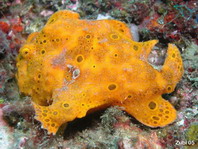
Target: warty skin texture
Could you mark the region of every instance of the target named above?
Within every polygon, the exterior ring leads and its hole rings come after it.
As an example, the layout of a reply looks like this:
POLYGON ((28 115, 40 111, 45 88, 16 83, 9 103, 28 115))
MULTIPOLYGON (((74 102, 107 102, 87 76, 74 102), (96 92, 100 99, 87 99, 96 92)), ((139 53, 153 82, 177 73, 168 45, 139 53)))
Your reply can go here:
POLYGON ((163 127, 173 122, 176 118, 176 111, 170 103, 160 96, 165 93, 171 93, 182 76, 183 72, 183 65, 180 53, 176 46, 172 44, 168 44, 167 56, 161 70, 159 71, 153 68, 147 61, 149 53, 158 41, 154 40, 143 42, 137 42, 133 41, 129 28, 124 23, 114 20, 80 20, 78 14, 71 11, 64 10, 57 12, 50 17, 47 23, 40 32, 30 34, 25 44, 21 47, 20 52, 17 58, 17 65, 18 71, 16 75, 19 87, 21 92, 32 97, 32 101, 36 114, 36 119, 40 121, 45 129, 50 133, 55 134, 61 125, 77 118, 81 118, 94 111, 112 106, 120 106, 128 113, 144 124, 151 127, 163 127))

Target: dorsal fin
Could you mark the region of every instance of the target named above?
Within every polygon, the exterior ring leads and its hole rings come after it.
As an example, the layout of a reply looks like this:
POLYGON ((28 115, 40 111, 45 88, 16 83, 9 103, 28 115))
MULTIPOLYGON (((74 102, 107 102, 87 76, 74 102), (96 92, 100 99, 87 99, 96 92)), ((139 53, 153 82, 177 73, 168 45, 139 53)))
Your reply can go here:
POLYGON ((48 20, 46 25, 52 23, 57 20, 60 19, 79 19, 80 17, 78 13, 72 11, 66 10, 61 10, 56 12, 48 19, 50 20, 48 20))
POLYGON ((140 59, 144 61, 147 61, 149 55, 155 44, 158 43, 158 40, 152 40, 150 41, 142 42, 138 42, 132 41, 131 48, 133 55, 140 59))

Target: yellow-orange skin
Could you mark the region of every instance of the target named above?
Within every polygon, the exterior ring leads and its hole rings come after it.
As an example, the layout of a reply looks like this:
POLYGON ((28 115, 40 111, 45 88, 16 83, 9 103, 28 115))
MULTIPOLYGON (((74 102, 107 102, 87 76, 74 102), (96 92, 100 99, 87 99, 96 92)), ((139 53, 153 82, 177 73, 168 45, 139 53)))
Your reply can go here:
POLYGON ((57 12, 51 16, 47 23, 40 32, 30 34, 26 42, 20 50, 17 60, 17 66, 18 70, 17 74, 18 84, 21 92, 31 96, 36 113, 36 119, 40 121, 45 129, 50 133, 56 133, 58 129, 61 125, 77 118, 81 118, 90 112, 113 105, 119 106, 142 123, 151 127, 162 127, 173 122, 176 118, 176 111, 172 105, 161 97, 162 94, 172 92, 183 74, 183 65, 179 50, 172 44, 168 44, 167 56, 163 66, 160 71, 154 69, 147 61, 148 56, 153 47, 159 41, 155 40, 144 42, 137 42, 133 41, 129 29, 124 23, 114 20, 80 20, 78 13, 65 10, 57 12))

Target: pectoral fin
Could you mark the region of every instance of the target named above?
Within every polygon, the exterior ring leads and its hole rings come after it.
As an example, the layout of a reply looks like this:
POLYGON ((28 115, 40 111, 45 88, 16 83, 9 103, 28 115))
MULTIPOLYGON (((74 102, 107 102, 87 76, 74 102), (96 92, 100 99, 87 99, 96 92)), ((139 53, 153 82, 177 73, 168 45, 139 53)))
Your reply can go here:
POLYGON ((127 112, 133 116, 139 121, 144 124, 150 127, 163 127, 173 122, 176 118, 176 111, 172 105, 167 101, 160 96, 157 96, 152 98, 146 99, 141 99, 137 101, 131 101, 129 100, 124 102, 122 106, 124 107, 126 112, 127 112))

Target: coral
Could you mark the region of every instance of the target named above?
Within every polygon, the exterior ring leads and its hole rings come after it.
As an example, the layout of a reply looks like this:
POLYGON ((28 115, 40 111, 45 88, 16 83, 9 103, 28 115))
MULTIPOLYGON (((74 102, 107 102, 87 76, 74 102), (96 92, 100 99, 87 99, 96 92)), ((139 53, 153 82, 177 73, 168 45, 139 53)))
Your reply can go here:
POLYGON ((197 66, 198 60, 197 53, 198 45, 194 44, 196 43, 187 42, 186 44, 188 45, 184 51, 183 54, 184 60, 185 58, 184 67, 187 68, 188 71, 186 72, 187 74, 187 76, 189 80, 190 81, 194 84, 193 85, 197 87, 198 89, 198 74, 197 76, 198 72, 197 74, 198 69, 197 66))
POLYGON ((114 20, 102 20, 96 21, 80 20, 78 14, 70 11, 59 11, 52 15, 43 29, 39 32, 32 33, 28 38, 27 41, 20 50, 17 60, 17 66, 18 70, 17 75, 18 83, 20 91, 28 95, 32 96, 33 103, 36 113, 36 117, 50 133, 56 133, 58 129, 62 124, 73 120, 76 118, 82 118, 88 113, 105 108, 111 105, 117 105, 122 107, 130 114, 145 125, 152 127, 162 127, 173 122, 176 118, 176 112, 172 105, 160 96, 164 93, 171 93, 180 79, 183 73, 183 66, 179 50, 172 44, 168 45, 167 57, 163 66, 160 71, 154 69, 149 64, 147 60, 149 54, 153 47, 158 41, 154 40, 141 43, 131 40, 130 29, 124 23, 114 20))
POLYGON ((176 43, 183 43, 185 39, 189 39, 193 40, 197 43, 196 35, 198 27, 197 26, 196 19, 197 7, 197 3, 195 0, 185 1, 171 1, 167 0, 162 2, 160 1, 156 2, 153 6, 154 11, 151 16, 149 16, 145 17, 141 25, 141 27, 140 32, 145 36, 146 34, 141 32, 145 32, 146 29, 146 31, 148 36, 152 37, 156 37, 156 36, 162 40, 163 41, 165 40, 166 42, 170 41, 174 41, 176 43))
POLYGON ((16 93, 14 96, 17 97, 16 95, 18 94, 17 91, 17 90, 10 91, 11 88, 16 88, 16 82, 15 84, 12 82, 11 81, 14 75, 13 71, 15 70, 14 63, 15 60, 13 56, 13 51, 15 50, 10 49, 9 45, 10 43, 10 41, 6 38, 6 34, 0 30, 0 94, 3 98, 12 99, 14 99, 13 98, 13 94, 16 93), (9 85, 9 89, 8 87, 9 85))
POLYGON ((197 137, 198 131, 198 123, 196 122, 197 123, 192 123, 189 127, 186 132, 186 140, 193 141, 195 142, 193 143, 198 143, 198 135, 197 137))
MULTIPOLYGON (((110 107, 102 114, 101 118, 101 122, 97 122, 97 126, 93 125, 93 128, 90 127, 81 132, 77 133, 74 138, 65 140, 62 144, 62 148, 95 148, 108 148, 113 149, 118 148, 122 149, 133 148, 151 148, 153 149, 158 148, 162 148, 155 130, 148 131, 144 131, 140 129, 137 125, 131 123, 130 117, 125 115, 123 111, 121 111, 121 109, 117 107, 110 107)), ((56 145, 52 146, 55 147, 56 145)))
POLYGON ((3 119, 3 112, 2 108, 4 105, 0 103, 0 144, 1 148, 9 148, 10 146, 10 142, 13 143, 12 129, 11 129, 3 119))
MULTIPOLYGON (((0 104, 0 138, 4 138, 0 140, 0 144, 2 148, 3 145, 8 145, 9 147, 18 148, 25 148, 23 147, 30 148, 35 147, 37 146, 46 140, 46 136, 45 132, 41 130, 37 121, 34 122, 34 111, 32 105, 29 103, 31 102, 29 98, 25 97, 22 101, 16 101, 18 100, 13 101, 8 104, 0 104)), ((50 138, 50 136, 47 137, 50 138)))

